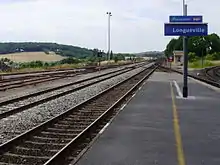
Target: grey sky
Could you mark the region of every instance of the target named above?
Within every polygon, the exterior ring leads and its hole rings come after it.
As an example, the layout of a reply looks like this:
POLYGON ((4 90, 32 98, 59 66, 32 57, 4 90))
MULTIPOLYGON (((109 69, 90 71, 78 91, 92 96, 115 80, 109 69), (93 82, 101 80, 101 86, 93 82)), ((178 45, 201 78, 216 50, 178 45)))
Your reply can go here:
MULTIPOLYGON (((107 18, 106 11, 111 11, 113 15, 112 19, 112 50, 115 52, 139 52, 151 50, 163 50, 170 39, 170 37, 163 37, 163 23, 168 21, 169 15, 178 15, 182 13, 182 0, 0 0, 0 11, 1 15, 0 38, 0 42, 15 41, 39 41, 56 42, 64 44, 69 44, 84 47, 92 48, 107 49, 107 18)), ((220 4, 219 0, 187 0, 189 7, 189 14, 193 14, 204 15, 204 21, 209 23, 209 33, 220 33, 220 22, 218 19, 220 12, 219 8, 220 4)))

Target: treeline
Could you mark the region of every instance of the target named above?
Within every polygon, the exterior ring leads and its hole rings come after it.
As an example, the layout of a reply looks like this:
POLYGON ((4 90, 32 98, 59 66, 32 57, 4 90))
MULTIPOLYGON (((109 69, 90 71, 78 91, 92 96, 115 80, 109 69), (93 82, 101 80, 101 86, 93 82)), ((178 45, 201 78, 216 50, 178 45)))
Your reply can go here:
MULTIPOLYGON (((93 50, 93 55, 86 58, 82 58, 68 57, 63 59, 59 61, 51 62, 36 61, 26 62, 19 62, 19 63, 11 61, 10 59, 6 58, 1 58, 0 61, 6 64, 12 68, 20 69, 27 68, 47 68, 56 67, 68 64, 75 64, 73 65, 81 64, 91 66, 97 66, 99 62, 107 60, 106 59, 106 54, 103 52, 101 52, 96 49, 93 50)), ((117 63, 118 61, 125 60, 125 55, 129 57, 130 56, 134 56, 130 54, 120 54, 122 53, 117 54, 113 54, 113 52, 111 52, 110 55, 110 60, 115 60, 113 61, 117 63)))
MULTIPOLYGON (((220 60, 220 37, 216 34, 214 33, 207 36, 189 37, 188 41, 187 45, 188 43, 189 60, 192 61, 205 56, 207 60, 220 60)), ((166 47, 165 54, 167 57, 172 55, 174 50, 183 50, 183 39, 184 38, 180 37, 179 38, 171 40, 166 47)))
POLYGON ((79 64, 85 62, 85 60, 75 58, 71 57, 69 57, 60 61, 54 62, 47 62, 39 61, 25 62, 17 64, 13 63, 18 66, 16 67, 18 68, 45 68, 57 66, 65 64, 79 64))
POLYGON ((16 43, 12 42, 10 43, 0 43, 0 54, 4 54, 22 52, 44 52, 47 54, 51 51, 56 53, 57 54, 64 56, 74 57, 79 58, 85 58, 93 55, 93 50, 88 49, 69 45, 65 45, 54 43, 48 43, 28 42, 16 43))

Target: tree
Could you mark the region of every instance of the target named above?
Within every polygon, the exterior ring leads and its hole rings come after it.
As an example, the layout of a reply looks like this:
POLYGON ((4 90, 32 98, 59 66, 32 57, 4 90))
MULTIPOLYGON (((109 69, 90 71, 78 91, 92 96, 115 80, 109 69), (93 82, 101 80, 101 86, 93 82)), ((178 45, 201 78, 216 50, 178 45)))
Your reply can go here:
POLYGON ((20 52, 44 52, 48 54, 50 53, 48 52, 54 52, 63 56, 67 56, 79 58, 84 58, 92 56, 93 52, 93 50, 78 47, 69 45, 63 45, 55 43, 51 43, 27 42, 22 42, 16 43, 10 42, 12 43, 0 43, 0 54, 4 54, 20 52))
POLYGON ((177 41, 178 42, 180 41, 177 39, 171 39, 171 40, 166 47, 165 54, 168 58, 169 56, 169 55, 173 53, 174 50, 176 50, 177 41))
POLYGON ((218 52, 216 52, 212 54, 208 54, 206 57, 206 60, 211 60, 209 61, 216 60, 220 60, 220 52, 216 53, 218 52))
POLYGON ((60 61, 61 64, 76 64, 81 62, 79 59, 71 57, 67 57, 69 58, 66 58, 60 61))
POLYGON ((198 60, 198 58, 194 52, 190 52, 188 55, 188 58, 190 62, 194 62, 194 61, 198 60))
POLYGON ((110 55, 110 60, 113 60, 113 52, 111 50, 110 55))
MULTIPOLYGON (((220 37, 216 34, 214 33, 207 36, 201 36, 189 37, 188 42, 188 52, 192 52, 196 54, 196 56, 201 57, 207 54, 208 53, 212 54, 216 52, 220 52, 220 37)), ((167 45, 165 51, 165 55, 168 56, 173 53, 174 50, 183 50, 182 46, 183 44, 183 42, 182 37, 180 37, 176 39, 171 39, 171 40, 167 45)))
POLYGON ((118 56, 114 56, 114 62, 117 63, 119 61, 118 56))

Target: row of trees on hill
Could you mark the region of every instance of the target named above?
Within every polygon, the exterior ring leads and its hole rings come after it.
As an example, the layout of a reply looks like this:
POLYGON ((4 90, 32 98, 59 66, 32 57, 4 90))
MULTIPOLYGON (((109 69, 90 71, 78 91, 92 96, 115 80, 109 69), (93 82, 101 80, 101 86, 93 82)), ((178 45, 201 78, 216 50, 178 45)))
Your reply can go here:
MULTIPOLYGON (((189 51, 190 60, 192 60, 196 58, 199 58, 205 55, 209 60, 220 60, 220 37, 216 34, 214 33, 207 36, 203 36, 189 37, 188 42, 188 53, 189 51)), ((166 56, 170 56, 174 50, 183 50, 183 39, 184 38, 180 37, 179 38, 171 40, 166 47, 165 54, 166 56)))
MULTIPOLYGON (((92 56, 86 57, 87 58, 82 58, 68 57, 63 59, 59 61, 53 62, 34 61, 28 62, 24 62, 20 63, 14 62, 7 58, 2 58, 1 57, 0 62, 4 63, 13 68, 47 68, 51 67, 60 66, 64 64, 77 64, 92 65, 96 65, 102 61, 106 60, 107 58, 107 54, 97 49, 93 49, 92 52, 92 56)), ((112 51, 110 53, 110 60, 115 60, 113 61, 117 62, 121 60, 125 60, 125 56, 131 56, 131 54, 123 54, 121 53, 115 54, 114 55, 112 51)))
POLYGON ((54 52, 59 55, 80 58, 85 58, 89 56, 92 56, 93 52, 92 50, 84 48, 77 47, 75 46, 65 45, 54 43, 38 43, 28 42, 20 43, 16 43, 10 42, 12 43, 0 43, 0 54, 4 54, 20 52, 40 52, 42 51, 48 54, 50 51, 54 52))
MULTIPOLYGON (((47 54, 49 54, 49 52, 55 52, 55 53, 63 56, 72 57, 83 59, 87 58, 92 60, 93 59, 97 58, 97 52, 100 52, 100 50, 96 49, 90 49, 73 46, 69 45, 65 45, 54 43, 49 43, 29 42, 22 42, 18 43, 12 42, 10 43, 0 43, 0 54, 4 54, 22 52, 44 52, 47 54)), ((124 54, 122 53, 114 54, 111 50, 110 55, 110 60, 113 60, 117 58, 119 60, 123 60, 125 56, 130 56, 130 54, 124 54)), ((107 59, 107 53, 102 52, 102 60, 103 60, 107 59)))
POLYGON ((108 55, 110 60, 114 60, 116 62, 121 60, 125 60, 125 56, 131 56, 131 54, 121 53, 113 53, 113 51, 110 51, 109 56, 108 53, 104 53, 104 52, 97 49, 93 49, 93 56, 88 59, 93 62, 108 60, 106 59, 108 59, 108 55))

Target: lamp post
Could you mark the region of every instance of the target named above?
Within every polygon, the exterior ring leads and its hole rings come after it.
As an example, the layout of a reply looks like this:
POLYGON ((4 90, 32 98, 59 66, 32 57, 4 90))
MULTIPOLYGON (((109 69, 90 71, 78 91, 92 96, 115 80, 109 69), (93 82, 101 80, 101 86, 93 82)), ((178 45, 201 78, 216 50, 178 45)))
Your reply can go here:
POLYGON ((185 3, 186 5, 185 1, 186 0, 183 0, 183 15, 185 15, 185 3))
POLYGON ((110 46, 110 40, 111 42, 110 37, 110 33, 111 35, 110 30, 110 19, 112 15, 112 13, 111 12, 107 12, 108 18, 108 46, 107 59, 109 62, 110 58, 110 49, 111 51, 110 46))

